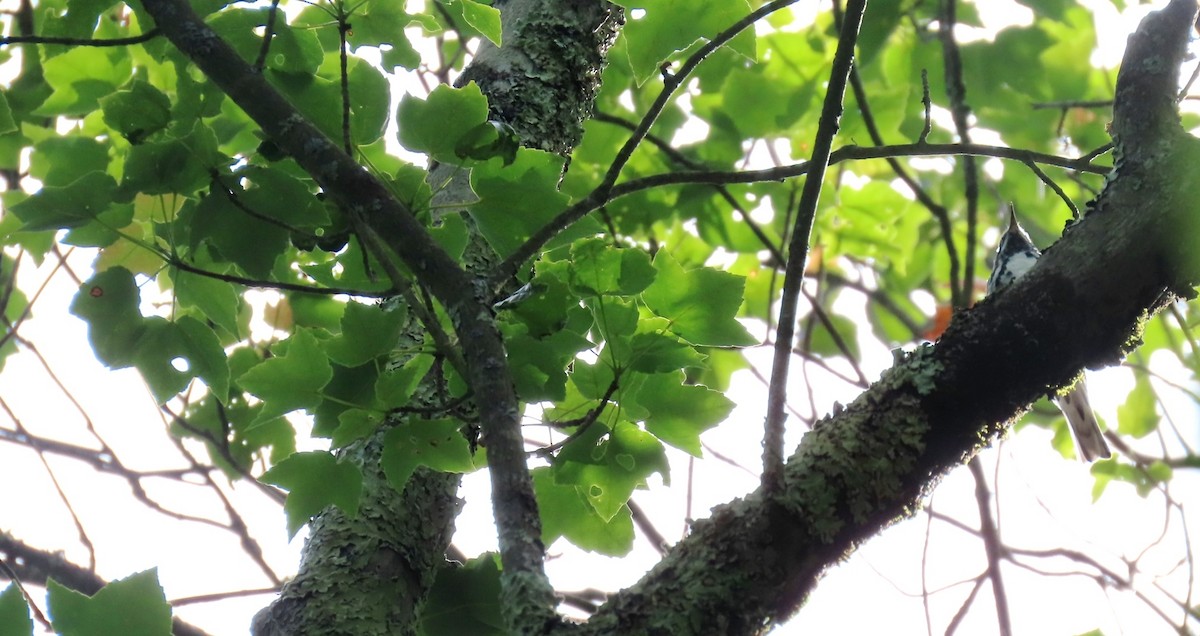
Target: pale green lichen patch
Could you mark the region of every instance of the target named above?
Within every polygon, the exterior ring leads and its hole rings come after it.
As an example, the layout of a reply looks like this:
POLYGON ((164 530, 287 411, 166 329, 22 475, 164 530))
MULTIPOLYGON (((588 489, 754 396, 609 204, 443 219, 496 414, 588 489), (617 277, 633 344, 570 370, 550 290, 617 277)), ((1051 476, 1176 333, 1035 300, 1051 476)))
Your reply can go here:
POLYGON ((888 390, 899 389, 907 385, 915 389, 918 395, 925 396, 933 392, 937 385, 937 379, 944 371, 944 365, 933 356, 934 348, 932 344, 924 343, 911 352, 893 351, 895 364, 881 375, 879 385, 886 386, 888 390))
MULTIPOLYGON (((788 464, 784 505, 797 511, 812 537, 824 543, 831 543, 845 528, 857 526, 890 510, 907 510, 911 503, 903 500, 911 482, 911 474, 924 451, 928 425, 918 397, 909 391, 885 391, 877 405, 870 405, 866 396, 850 406, 841 416, 818 427, 806 438, 800 449, 788 464)), ((881 388, 878 384, 870 393, 878 393, 881 388)), ((899 378, 894 377, 883 382, 897 382, 899 378)))

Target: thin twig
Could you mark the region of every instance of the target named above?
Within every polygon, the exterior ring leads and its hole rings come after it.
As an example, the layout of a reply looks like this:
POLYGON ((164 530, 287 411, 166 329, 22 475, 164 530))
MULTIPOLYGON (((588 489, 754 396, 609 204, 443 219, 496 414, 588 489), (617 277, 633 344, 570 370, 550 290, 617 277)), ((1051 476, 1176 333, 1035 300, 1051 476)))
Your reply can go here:
POLYGON ((1071 199, 1054 180, 1049 177, 1036 163, 1030 161, 1024 163, 1040 180, 1054 191, 1064 202, 1068 207, 1072 214, 1072 218, 1077 221, 1081 218, 1080 212, 1071 199))
POLYGON ((153 28, 141 34, 122 38, 102 39, 78 38, 46 36, 20 35, 0 37, 0 46, 11 44, 25 44, 58 45, 93 47, 114 47, 125 46, 147 42, 159 36, 160 32, 158 28, 153 28))
MULTIPOLYGON (((963 79, 961 56, 954 34, 954 27, 956 23, 956 0, 942 0, 939 15, 939 38, 942 45, 946 90, 950 105, 950 109, 957 133, 962 143, 971 143, 970 132, 970 109, 966 102, 966 90, 963 79)), ((963 160, 964 195, 967 203, 967 228, 966 245, 963 257, 965 270, 956 294, 952 296, 952 304, 957 311, 970 305, 974 288, 974 275, 979 195, 978 174, 975 158, 968 155, 963 160)))
POLYGON ((974 457, 968 465, 976 485, 975 492, 981 527, 980 531, 988 561, 987 576, 991 581, 997 616, 998 629, 1001 636, 1011 636, 1012 632, 1006 589, 1003 582, 1000 565, 1006 549, 1000 540, 998 529, 992 514, 991 496, 979 457, 974 457))
POLYGON ((266 61, 274 34, 275 24, 280 0, 272 0, 268 13, 262 44, 257 58, 254 64, 254 68, 261 73, 265 67, 266 61))

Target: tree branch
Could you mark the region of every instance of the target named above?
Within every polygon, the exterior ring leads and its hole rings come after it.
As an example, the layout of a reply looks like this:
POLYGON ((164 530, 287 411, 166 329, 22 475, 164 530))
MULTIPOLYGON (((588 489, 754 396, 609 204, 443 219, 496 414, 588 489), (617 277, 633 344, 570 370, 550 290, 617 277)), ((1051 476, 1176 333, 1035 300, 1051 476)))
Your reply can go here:
MULTIPOLYGON (((521 266, 549 241, 575 222, 616 199, 647 189, 669 185, 754 183, 770 181, 781 181, 807 174, 810 168, 809 161, 761 170, 727 171, 696 171, 674 172, 629 180, 615 185, 603 197, 596 191, 562 211, 552 220, 540 228, 496 269, 492 277, 493 288, 510 279, 521 266)), ((1074 159, 1026 150, 980 144, 938 144, 916 143, 873 147, 849 145, 832 152, 828 161, 829 166, 847 161, 904 157, 960 156, 965 155, 994 157, 1026 163, 1030 161, 1080 172, 1106 175, 1111 167, 1094 165, 1092 161, 1098 154, 1074 159)))
MULTIPOLYGON (((816 209, 833 144, 844 108, 843 101, 845 90, 852 67, 859 29, 866 7, 866 0, 851 0, 848 4, 833 62, 822 111, 814 143, 809 172, 806 176, 789 244, 774 346, 774 354, 767 401, 767 412, 764 425, 762 486, 768 496, 780 489, 783 467, 786 389, 800 296, 816 209)), ((813 303, 814 312, 819 313, 818 305, 813 303)))
POLYGON ((784 490, 768 502, 761 489, 716 510, 636 585, 613 596, 580 631, 587 634, 634 633, 696 633, 699 624, 709 633, 758 634, 767 622, 785 619, 803 602, 823 572, 880 529, 912 514, 933 482, 974 455, 1039 397, 1075 378, 1081 367, 1110 365, 1136 345, 1139 327, 1174 298, 1163 290, 1185 292, 1200 279, 1200 256, 1189 239, 1200 233, 1200 141, 1183 133, 1173 106, 1176 78, 1196 10, 1196 0, 1173 0, 1167 8, 1146 18, 1131 41, 1120 75, 1113 127, 1126 162, 1083 219, 1043 255, 1034 269, 1011 286, 958 315, 936 345, 923 346, 903 358, 845 410, 816 424, 784 468, 784 490))
MULTIPOLYGON (((506 589, 518 615, 539 615, 547 622, 555 619, 553 591, 544 573, 539 519, 531 479, 526 463, 519 423, 519 409, 501 337, 490 310, 491 294, 483 285, 477 285, 438 244, 405 204, 392 196, 386 185, 356 162, 305 118, 198 16, 184 0, 148 0, 143 4, 163 34, 260 126, 263 132, 310 174, 316 182, 348 215, 359 218, 387 241, 388 246, 447 309, 462 342, 469 373, 467 379, 479 402, 488 406, 480 410, 483 443, 488 447, 488 460, 506 589)), ((392 254, 376 254, 381 261, 392 254)))

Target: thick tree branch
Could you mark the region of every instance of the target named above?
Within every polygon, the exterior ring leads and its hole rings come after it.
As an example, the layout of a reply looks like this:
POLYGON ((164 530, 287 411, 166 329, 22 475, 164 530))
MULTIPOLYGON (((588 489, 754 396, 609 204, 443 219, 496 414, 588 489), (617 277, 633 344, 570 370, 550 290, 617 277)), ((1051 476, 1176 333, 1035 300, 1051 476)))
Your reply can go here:
POLYGON ((1139 329, 1151 315, 1200 280, 1200 259, 1191 240, 1200 230, 1200 141, 1183 133, 1174 106, 1176 79, 1196 10, 1196 0, 1173 0, 1167 8, 1146 18, 1131 40, 1119 79, 1113 128, 1125 161, 1086 216, 1043 256, 1035 268, 1011 287, 958 314, 939 342, 908 354, 844 411, 816 425, 784 468, 784 490, 768 503, 760 491, 717 509, 638 584, 613 596, 590 620, 583 633, 761 634, 765 623, 786 618, 806 598, 823 571, 882 528, 911 514, 937 478, 969 459, 1042 395, 1071 381, 1082 367, 1111 365, 1137 344, 1139 329))

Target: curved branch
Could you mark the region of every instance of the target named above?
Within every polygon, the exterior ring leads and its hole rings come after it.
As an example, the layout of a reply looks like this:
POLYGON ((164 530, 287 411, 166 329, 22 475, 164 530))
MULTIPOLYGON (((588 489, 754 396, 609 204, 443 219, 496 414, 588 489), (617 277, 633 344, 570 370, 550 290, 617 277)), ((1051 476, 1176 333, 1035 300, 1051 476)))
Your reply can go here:
MULTIPOLYGON (((753 183, 784 180, 807 174, 810 168, 809 161, 761 170, 731 171, 695 171, 667 173, 626 181, 614 186, 603 196, 595 191, 566 209, 537 231, 496 269, 491 280, 493 289, 511 279, 521 266, 548 242, 572 224, 616 199, 647 189, 669 185, 753 183)), ((982 144, 935 144, 916 143, 887 146, 869 147, 853 145, 845 146, 830 153, 828 166, 848 161, 901 157, 976 156, 994 157, 1025 163, 1031 161, 1037 163, 1090 174, 1105 175, 1112 169, 1107 166, 1099 166, 1092 163, 1093 156, 1072 159, 1039 152, 982 144)))

